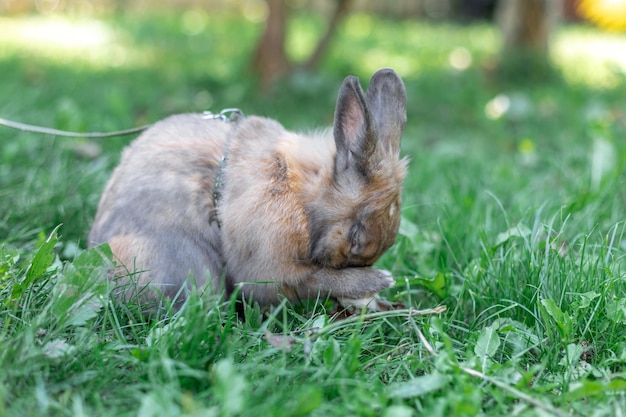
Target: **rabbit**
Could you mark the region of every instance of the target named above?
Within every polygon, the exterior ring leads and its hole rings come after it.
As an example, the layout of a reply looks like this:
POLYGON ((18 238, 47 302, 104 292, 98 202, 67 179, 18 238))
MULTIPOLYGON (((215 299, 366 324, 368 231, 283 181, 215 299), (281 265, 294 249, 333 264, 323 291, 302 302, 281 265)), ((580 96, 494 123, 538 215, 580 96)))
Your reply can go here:
POLYGON ((376 295, 395 284, 390 272, 371 268, 377 259, 394 243, 399 229, 402 185, 409 160, 400 158, 400 140, 406 121, 406 91, 401 79, 392 69, 381 69, 372 76, 367 94, 363 92, 357 77, 347 76, 339 91, 332 129, 309 134, 292 133, 274 120, 257 116, 243 117, 231 122, 190 114, 170 116, 147 129, 125 150, 102 195, 89 237, 89 246, 108 242, 119 266, 117 273, 153 290, 149 296, 185 297, 191 274, 197 286, 212 285, 215 291, 225 291, 228 297, 238 290, 240 297, 265 305, 277 304, 285 297, 292 301, 331 297, 344 307, 384 310, 390 306, 376 295))

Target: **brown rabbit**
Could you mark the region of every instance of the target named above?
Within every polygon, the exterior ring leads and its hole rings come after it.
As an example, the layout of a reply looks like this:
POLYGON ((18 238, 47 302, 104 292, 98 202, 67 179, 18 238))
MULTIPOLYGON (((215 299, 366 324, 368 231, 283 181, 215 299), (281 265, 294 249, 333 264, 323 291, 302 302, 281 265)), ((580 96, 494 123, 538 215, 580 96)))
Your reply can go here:
POLYGON ((368 92, 364 94, 356 77, 347 77, 340 89, 332 132, 304 135, 287 131, 278 122, 260 117, 249 117, 231 122, 191 114, 172 116, 154 125, 126 149, 103 194, 89 239, 90 246, 108 241, 123 270, 134 272, 140 286, 148 284, 169 297, 176 296, 191 274, 199 287, 211 279, 216 291, 223 286, 229 295, 240 284, 243 296, 263 304, 275 303, 283 297, 293 300, 331 296, 345 306, 385 308, 375 297, 378 292, 395 284, 390 273, 370 267, 393 244, 399 227, 402 182, 406 173, 407 161, 399 159, 400 139, 406 120, 406 94, 401 78, 391 69, 381 69, 372 76, 368 92))

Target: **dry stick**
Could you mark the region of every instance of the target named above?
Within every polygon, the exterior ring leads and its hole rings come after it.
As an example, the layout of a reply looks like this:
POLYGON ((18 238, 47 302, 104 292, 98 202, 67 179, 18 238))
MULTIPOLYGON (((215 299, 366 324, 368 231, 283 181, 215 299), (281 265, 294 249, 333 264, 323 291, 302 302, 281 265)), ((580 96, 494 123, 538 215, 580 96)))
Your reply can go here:
POLYGON ((411 321, 412 325, 414 329, 418 335, 418 337, 426 349, 432 356, 436 356, 436 353, 434 349, 426 339, 425 337, 414 321, 411 321))
POLYGON ((480 378, 510 393, 518 398, 527 402, 545 411, 559 416, 566 417, 570 416, 570 415, 556 408, 551 404, 538 400, 527 394, 511 386, 496 379, 490 377, 480 372, 470 368, 459 367, 460 370, 472 376, 480 378))
MULTIPOLYGON (((359 322, 363 323, 370 320, 394 317, 403 317, 424 316, 432 314, 440 314, 446 311, 446 306, 441 305, 434 308, 429 308, 422 310, 417 310, 413 308, 408 308, 396 310, 384 311, 379 311, 372 313, 364 313, 359 315, 355 315, 342 320, 335 321, 321 328, 317 327, 312 327, 294 332, 290 334, 300 333, 299 334, 305 333, 310 337, 316 338, 326 334, 359 322)), ((273 336, 277 336, 267 330, 265 326, 264 331, 266 338, 273 346, 278 347, 270 340, 273 336)), ((289 336, 283 335, 284 337, 293 338, 293 336, 289 336)), ((277 308, 275 312, 281 309, 277 308)), ((293 342, 287 342, 290 344, 293 342)), ((434 350, 430 353, 434 353, 434 350)))
POLYGON ((377 319, 384 318, 408 316, 409 317, 416 316, 440 314, 446 311, 446 306, 442 305, 431 309, 418 310, 411 308, 369 313, 353 316, 327 325, 317 331, 317 335, 321 335, 352 324, 377 319))

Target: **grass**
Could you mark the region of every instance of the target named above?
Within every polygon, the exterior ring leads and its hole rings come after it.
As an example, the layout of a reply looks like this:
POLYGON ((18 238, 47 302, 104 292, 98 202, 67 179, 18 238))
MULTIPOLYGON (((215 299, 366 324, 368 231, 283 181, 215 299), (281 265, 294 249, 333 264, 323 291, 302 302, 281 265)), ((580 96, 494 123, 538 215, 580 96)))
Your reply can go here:
MULTIPOLYGON (((626 149, 621 138, 626 134, 623 71, 600 47, 624 38, 578 27, 561 29, 553 53, 560 78, 544 83, 493 80, 488 69, 499 45, 496 31, 487 25, 434 25, 417 21, 388 21, 363 15, 350 17, 321 67, 316 74, 299 73, 281 82, 266 96, 259 95, 246 65, 260 26, 234 15, 120 15, 99 21, 40 17, 3 19, 0 37, 0 117, 68 130, 107 131, 148 123, 172 113, 238 107, 246 113, 272 116, 295 130, 331 124, 338 85, 347 73, 367 79, 378 66, 393 66, 404 75, 408 93, 408 124, 402 148, 412 161, 405 187, 401 235, 379 264, 393 272, 398 284, 384 295, 416 310, 446 305, 445 313, 412 316, 406 311, 333 320, 329 303, 282 304, 268 313, 248 305, 247 322, 238 321, 231 302, 198 290, 180 312, 143 313, 141 304, 111 298, 112 284, 105 279, 110 260, 106 247, 84 252, 86 237, 101 191, 123 148, 132 138, 74 140, 0 129, 0 415, 207 416, 310 416, 345 415, 399 417, 415 415, 494 416, 605 416, 622 415, 626 407, 625 176, 626 149), (468 69, 456 69, 449 63, 451 51, 472 59, 468 69), (593 45, 581 66, 571 42, 593 45), (68 36, 41 36, 41 29, 51 27, 68 36)), ((292 56, 300 58, 315 40, 315 17, 298 17, 291 29, 292 56)))

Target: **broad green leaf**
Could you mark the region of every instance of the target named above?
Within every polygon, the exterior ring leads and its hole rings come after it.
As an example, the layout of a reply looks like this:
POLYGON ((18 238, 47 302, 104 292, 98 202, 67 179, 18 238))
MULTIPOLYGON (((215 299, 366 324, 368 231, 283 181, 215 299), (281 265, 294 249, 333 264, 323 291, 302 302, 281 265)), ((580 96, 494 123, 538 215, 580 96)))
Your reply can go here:
POLYGON ((53 251, 55 246, 59 241, 57 232, 60 227, 60 224, 51 232, 47 239, 40 244, 37 251, 28 267, 26 271, 26 277, 24 281, 14 286, 12 290, 12 299, 16 299, 23 295, 26 289, 32 285, 33 283, 44 275, 46 271, 53 263, 55 256, 53 251))
POLYGON ((474 348, 474 352, 481 362, 481 366, 483 371, 487 369, 493 357, 496 353, 501 344, 499 336, 496 329, 497 324, 494 323, 494 325, 484 328, 481 332, 474 348))
POLYGON ((435 371, 434 373, 420 376, 405 382, 395 383, 388 387, 388 397, 395 398, 404 399, 423 396, 426 394, 439 390, 446 386, 449 382, 449 378, 446 376, 435 371))
MULTIPOLYGON (((173 397, 174 391, 168 387, 156 386, 150 391, 142 395, 141 400, 141 404, 137 413, 137 417, 151 417, 174 416, 182 415, 180 407, 173 397)), ((210 413, 208 415, 212 417, 210 413)), ((213 415, 218 415, 217 413, 213 415)))
POLYGON ((59 276, 57 284, 53 290, 52 312, 57 318, 62 326, 81 326, 97 315, 103 305, 103 300, 107 290, 107 276, 112 268, 110 248, 105 244, 83 252, 79 255, 73 263, 68 264, 59 276))
POLYGON ((317 387, 308 385, 310 386, 304 386, 296 393, 296 397, 293 406, 290 408, 294 411, 290 415, 293 417, 306 416, 321 406, 324 398, 322 390, 317 387))
POLYGON ((129 350, 129 353, 134 357, 140 361, 148 363, 147 362, 149 361, 150 357, 149 351, 146 349, 142 349, 137 347, 129 350))
POLYGON ((565 356, 559 361, 559 365, 569 368, 573 367, 584 352, 584 348, 578 344, 571 343, 567 345, 565 352, 565 356))
POLYGON ((216 363, 213 367, 212 373, 215 386, 215 394, 219 401, 223 416, 233 416, 242 412, 246 406, 246 398, 247 382, 242 374, 235 366, 233 359, 223 359, 216 363))
POLYGON ((339 344, 335 338, 329 337, 328 342, 328 346, 324 350, 322 356, 324 363, 329 370, 335 365, 335 360, 339 357, 340 353, 340 348, 339 344))
POLYGON ((311 326, 312 328, 317 329, 322 329, 327 325, 328 317, 328 316, 324 314, 320 314, 314 321, 311 326))
POLYGON ((418 278, 414 278, 409 280, 409 284, 414 285, 414 284, 422 286, 433 293, 440 298, 445 298, 449 295, 449 291, 450 285, 449 278, 442 272, 438 272, 432 279, 418 278))
POLYGON ((533 330, 523 323, 509 318, 500 318, 493 322, 498 325, 497 326, 502 345, 507 345, 513 356, 522 354, 531 348, 540 344, 540 338, 535 334, 533 330))
POLYGON ((55 256, 53 252, 54 247, 58 242, 58 237, 57 232, 60 227, 60 224, 52 231, 48 237, 40 246, 26 272, 26 284, 29 285, 44 274, 47 269, 52 265, 55 256))
POLYGON ((170 321, 166 324, 162 326, 155 326, 151 329, 146 338, 146 346, 155 346, 163 341, 167 341, 168 338, 177 337, 171 335, 175 335, 177 330, 180 331, 189 325, 188 324, 184 316, 177 316, 176 318, 170 321))
POLYGON ((557 326, 562 336, 566 341, 570 336, 573 330, 573 325, 572 318, 567 314, 562 311, 556 304, 553 300, 549 299, 543 299, 540 301, 544 311, 553 319, 557 326))
POLYGON ((577 294, 578 300, 573 303, 571 306, 577 310, 582 310, 586 309, 590 306, 592 301, 601 296, 599 293, 592 291, 583 293, 577 294))
POLYGON ((605 308, 607 316, 610 320, 617 324, 626 324, 626 298, 621 298, 617 299, 608 300, 605 308))
POLYGON ((414 410, 410 407, 403 405, 392 405, 385 410, 384 417, 409 417, 413 416, 413 412, 414 410))
POLYGON ((342 353, 343 353, 342 358, 346 370, 353 374, 359 370, 361 365, 360 360, 360 356, 362 351, 362 347, 361 340, 357 337, 353 337, 346 341, 342 353))
POLYGON ((499 246, 505 243, 511 239, 516 237, 523 238, 530 236, 532 232, 526 225, 520 223, 512 227, 506 231, 498 234, 496 238, 495 247, 499 246))
POLYGON ((565 403, 589 397, 606 395, 608 397, 612 397, 619 393, 626 393, 626 380, 622 379, 613 379, 609 381, 601 380, 594 380, 584 379, 571 384, 569 392, 565 394, 563 399, 565 403))
POLYGON ((111 260, 113 256, 109 244, 102 244, 95 247, 85 251, 81 252, 75 259, 72 263, 75 267, 80 268, 91 268, 98 267, 102 266, 102 260, 111 260))

